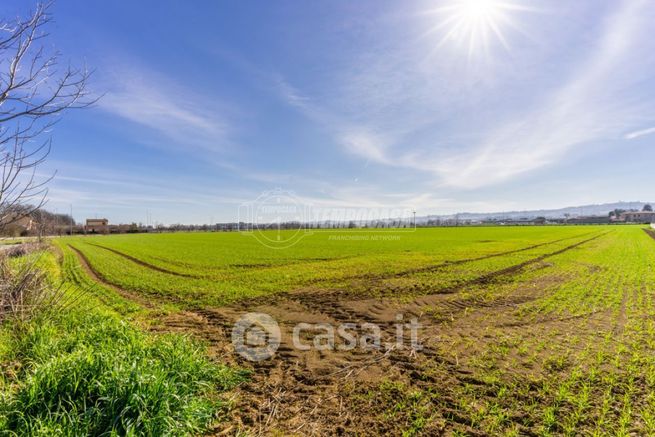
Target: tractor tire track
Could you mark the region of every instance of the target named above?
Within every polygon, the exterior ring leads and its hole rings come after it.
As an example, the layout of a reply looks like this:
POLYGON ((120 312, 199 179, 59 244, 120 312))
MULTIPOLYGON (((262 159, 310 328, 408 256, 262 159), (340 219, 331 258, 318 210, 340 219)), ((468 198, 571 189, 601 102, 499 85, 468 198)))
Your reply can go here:
MULTIPOLYGON (((528 266, 538 263, 550 258, 567 252, 599 238, 606 234, 604 233, 557 250, 499 270, 494 271, 454 285, 449 285, 437 290, 433 290, 415 299, 411 303, 404 306, 405 311, 411 314, 412 310, 419 311, 421 307, 428 305, 430 298, 450 294, 454 294, 468 287, 493 283, 504 277, 515 275, 528 266)), ((372 323, 380 323, 379 319, 374 315, 374 311, 363 312, 341 305, 344 296, 340 292, 319 294, 308 292, 310 293, 295 294, 290 297, 305 306, 310 310, 323 312, 341 323, 350 323, 360 321, 372 323)), ((385 299, 377 299, 375 305, 384 306, 385 299)), ((403 307, 399 307, 397 311, 402 311, 403 307)))
MULTIPOLYGON (((519 253, 564 241, 585 236, 594 232, 590 232, 573 236, 541 243, 507 251, 498 252, 482 256, 455 260, 449 260, 433 265, 422 267, 409 269, 394 273, 382 274, 364 274, 352 275, 339 278, 339 280, 381 280, 409 276, 413 274, 434 272, 445 268, 509 255, 519 253)), ((171 270, 149 263, 131 255, 115 249, 95 243, 85 242, 86 244, 106 250, 124 258, 143 267, 163 273, 181 277, 200 279, 210 277, 212 275, 197 275, 184 273, 171 270)), ((340 257, 336 258, 313 259, 312 261, 333 261, 350 258, 348 257, 340 257)), ((318 283, 325 282, 324 278, 309 281, 309 283, 318 283)), ((285 264, 282 266, 293 265, 291 264, 285 264)), ((247 267, 248 265, 238 266, 241 267, 247 267)), ((258 266, 255 264, 250 267, 258 266)))
POLYGON ((497 252, 477 257, 467 258, 452 261, 448 260, 437 264, 400 271, 395 273, 381 274, 365 274, 348 276, 339 279, 358 279, 381 280, 408 276, 413 274, 434 272, 449 267, 505 256, 523 252, 558 243, 564 241, 582 237, 592 234, 594 231, 559 239, 558 239, 507 251, 497 252))
MULTIPOLYGON (((240 313, 227 311, 223 314, 209 309, 196 307, 182 309, 174 314, 153 312, 154 320, 149 329, 154 332, 174 332, 184 334, 190 334, 207 342, 213 356, 220 358, 223 363, 234 363, 233 353, 228 356, 226 350, 229 344, 230 333, 233 324, 240 313)), ((156 310, 167 304, 184 307, 185 302, 179 299, 152 293, 146 293, 147 298, 143 296, 144 292, 128 290, 108 280, 92 266, 87 257, 78 249, 68 244, 68 246, 75 254, 82 269, 91 279, 115 292, 122 297, 147 309, 156 310)))
POLYGON ((132 293, 110 282, 99 272, 93 268, 88 259, 80 250, 69 244, 66 245, 74 252, 83 271, 94 281, 112 290, 120 296, 145 308, 153 309, 156 306, 150 301, 146 300, 141 296, 132 293))
MULTIPOLYGON (((543 254, 537 257, 529 259, 523 262, 498 270, 455 284, 446 286, 436 290, 432 289, 422 295, 423 298, 434 295, 453 294, 458 292, 467 287, 475 285, 482 285, 492 283, 502 277, 514 275, 530 265, 536 264, 550 258, 572 250, 582 245, 597 239, 607 234, 603 233, 549 253, 543 254)), ((309 291, 298 293, 286 293, 282 296, 286 298, 298 299, 302 301, 319 297, 325 301, 334 303, 336 299, 341 299, 351 297, 354 299, 359 299, 369 297, 354 294, 350 294, 347 290, 338 289, 325 292, 317 291, 309 291)), ((400 292, 409 291, 416 294, 417 289, 413 287, 401 287, 390 290, 396 293, 400 292)))
POLYGON ((170 270, 154 265, 130 255, 122 252, 115 249, 104 246, 94 243, 85 242, 86 244, 103 249, 122 257, 139 265, 143 267, 163 273, 181 277, 194 278, 201 278, 200 276, 192 275, 178 272, 170 270))

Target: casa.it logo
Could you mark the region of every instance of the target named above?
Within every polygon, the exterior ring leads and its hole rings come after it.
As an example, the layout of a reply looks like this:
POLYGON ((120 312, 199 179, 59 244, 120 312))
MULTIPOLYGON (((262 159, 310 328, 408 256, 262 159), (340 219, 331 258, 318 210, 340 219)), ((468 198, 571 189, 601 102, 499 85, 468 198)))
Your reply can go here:
POLYGON ((270 358, 276 353, 281 341, 281 332, 278 324, 270 315, 262 313, 247 313, 240 317, 233 327, 232 334, 232 343, 237 353, 244 358, 250 361, 256 362, 266 360, 270 358))
MULTIPOLYGON (((363 351, 377 350, 381 351, 400 350, 408 347, 414 352, 421 351, 423 347, 419 339, 419 332, 421 326, 417 318, 405 319, 403 314, 396 314, 395 329, 390 339, 387 331, 387 337, 390 341, 383 343, 383 330, 379 325, 367 322, 361 323, 344 323, 337 325, 332 325, 328 323, 309 323, 301 322, 294 325, 291 340, 293 348, 298 351, 308 351, 312 350, 321 351, 331 350, 348 351, 359 348, 363 351)), ((280 346, 281 340, 281 331, 279 325, 270 315, 262 313, 247 313, 240 317, 233 327, 232 334, 232 342, 236 353, 250 361, 262 361, 272 358, 280 346)))

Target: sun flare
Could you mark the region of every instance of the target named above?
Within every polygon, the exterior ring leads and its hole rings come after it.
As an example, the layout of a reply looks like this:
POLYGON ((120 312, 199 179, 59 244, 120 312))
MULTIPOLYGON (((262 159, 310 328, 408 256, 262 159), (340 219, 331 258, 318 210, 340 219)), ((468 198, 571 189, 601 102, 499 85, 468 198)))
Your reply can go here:
POLYGON ((526 11, 531 9, 506 0, 451 0, 448 4, 430 11, 440 17, 439 22, 429 31, 443 33, 439 46, 451 41, 459 46, 466 47, 469 57, 479 51, 488 52, 492 44, 499 43, 507 50, 509 50, 509 44, 504 31, 509 27, 517 29, 518 27, 514 20, 516 11, 526 11))

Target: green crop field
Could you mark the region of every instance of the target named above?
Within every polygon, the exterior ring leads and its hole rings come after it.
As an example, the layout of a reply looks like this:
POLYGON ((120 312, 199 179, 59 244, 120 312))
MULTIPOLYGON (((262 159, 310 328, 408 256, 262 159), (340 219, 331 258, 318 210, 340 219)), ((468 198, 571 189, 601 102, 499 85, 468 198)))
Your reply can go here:
POLYGON ((641 435, 655 433, 655 241, 640 226, 561 226, 557 227, 469 227, 367 232, 361 230, 315 231, 285 250, 268 248, 251 235, 236 233, 178 233, 77 237, 57 240, 64 277, 83 287, 94 286, 94 293, 108 306, 158 331, 186 332, 207 342, 217 359, 252 368, 251 381, 238 391, 229 427, 255 433, 293 433, 299 430, 334 433, 345 427, 360 434, 436 434, 641 435), (376 323, 385 341, 394 337, 394 318, 399 314, 419 320, 421 350, 398 347, 363 351, 328 350, 296 351, 288 338, 297 322, 376 323), (283 340, 277 355, 254 365, 236 357, 230 343, 231 325, 241 313, 252 311, 268 313, 280 324, 283 340))
POLYGON ((597 233, 599 228, 590 227, 550 228, 497 228, 427 229, 393 234, 397 239, 374 239, 369 237, 380 234, 352 231, 316 231, 285 250, 268 248, 247 234, 233 233, 159 234, 106 236, 67 239, 61 247, 76 249, 97 273, 111 283, 136 291, 181 297, 184 301, 220 304, 248 297, 298 289, 316 284, 347 286, 354 275, 390 275, 441 263, 521 250, 523 251, 467 264, 466 273, 456 268, 446 269, 422 279, 439 281, 442 285, 448 281, 460 279, 466 274, 473 275, 539 255, 567 245, 576 238, 597 233))

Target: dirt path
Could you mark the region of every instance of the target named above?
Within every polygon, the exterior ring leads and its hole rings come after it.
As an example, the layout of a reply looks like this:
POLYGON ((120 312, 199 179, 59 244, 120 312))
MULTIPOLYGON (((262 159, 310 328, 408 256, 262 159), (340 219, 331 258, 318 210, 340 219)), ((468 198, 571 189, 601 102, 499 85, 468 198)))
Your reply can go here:
MULTIPOLYGON (((371 405, 371 414, 360 415, 351 407, 353 393, 359 393, 367 387, 374 387, 383 380, 402 381, 412 386, 439 387, 444 390, 438 407, 439 413, 471 434, 476 434, 466 419, 457 415, 457 400, 448 387, 485 383, 475 380, 465 365, 445 353, 440 339, 452 321, 468 317, 469 310, 477 308, 502 320, 501 313, 512 313, 518 304, 537 298, 550 283, 544 283, 511 296, 500 297, 492 301, 472 297, 452 299, 461 291, 472 286, 488 286, 516 275, 528 268, 542 265, 546 268, 545 260, 587 244, 605 234, 597 235, 556 250, 457 284, 434 289, 394 289, 395 294, 411 293, 415 298, 401 302, 395 297, 376 297, 350 293, 346 290, 306 290, 247 300, 219 308, 197 308, 163 316, 153 324, 153 330, 190 333, 207 341, 213 356, 220 361, 239 365, 252 370, 252 380, 239 389, 230 429, 218 428, 216 432, 232 433, 238 429, 255 434, 267 435, 278 431, 284 434, 330 435, 348 432, 369 435, 399 432, 393 423, 382 423, 376 419, 375 405, 371 405), (372 323, 380 327, 382 343, 380 348, 345 350, 338 349, 302 351, 295 347, 292 339, 293 329, 299 323, 324 323, 332 325, 372 323), (282 332, 280 348, 272 359, 254 363, 242 359, 235 354, 231 341, 233 323, 245 312, 267 313, 277 321, 282 332), (398 326, 398 314, 403 314, 403 323, 414 317, 421 325, 420 338, 426 340, 421 351, 415 351, 408 347, 408 338, 400 345, 395 344, 398 326)), ((143 296, 109 283, 93 269, 81 251, 71 247, 89 276, 126 298, 148 308, 168 301, 159 295, 143 296)), ((448 264, 469 262, 482 258, 472 258, 448 264)), ((476 335, 462 328, 462 336, 476 335)), ((524 248, 504 253, 505 255, 530 249, 524 248)), ((529 247, 533 248, 555 243, 551 242, 529 247)), ((435 434, 446 429, 434 429, 435 434)))

